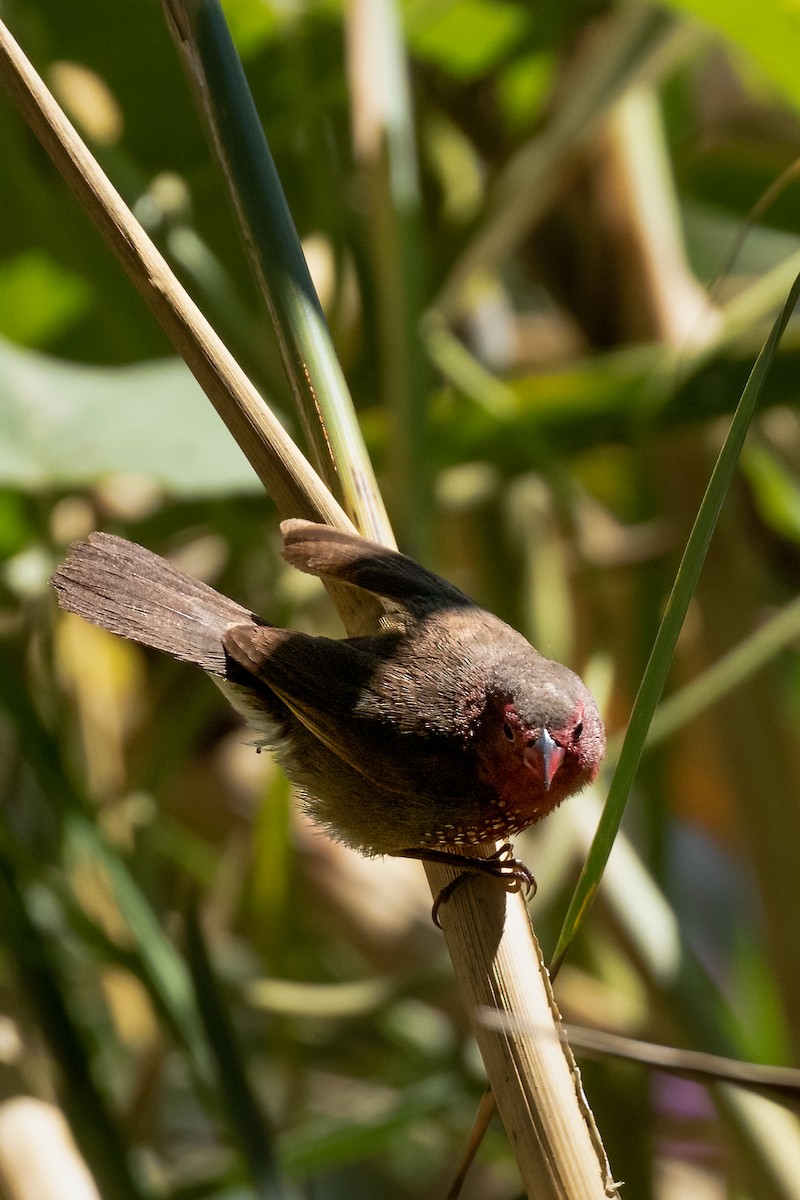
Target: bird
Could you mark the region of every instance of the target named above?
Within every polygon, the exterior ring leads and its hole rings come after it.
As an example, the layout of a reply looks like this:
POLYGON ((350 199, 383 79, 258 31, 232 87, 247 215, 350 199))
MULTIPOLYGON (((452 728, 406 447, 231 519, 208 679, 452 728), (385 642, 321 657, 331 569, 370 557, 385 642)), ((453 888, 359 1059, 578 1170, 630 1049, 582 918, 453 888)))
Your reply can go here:
POLYGON ((102 628, 203 668, 256 733, 258 747, 271 749, 301 793, 310 816, 338 840, 369 856, 402 856, 488 870, 517 886, 533 882, 530 872, 513 857, 509 839, 547 815, 566 798, 596 779, 605 747, 604 725, 590 690, 571 669, 542 655, 517 631, 470 599, 464 592, 409 557, 351 532, 297 518, 281 523, 284 559, 302 572, 372 593, 382 601, 386 617, 375 634, 334 639, 277 627, 141 546, 101 531, 74 545, 52 579, 60 607, 102 628), (499 841, 506 843, 488 860, 465 855, 464 847, 499 841))

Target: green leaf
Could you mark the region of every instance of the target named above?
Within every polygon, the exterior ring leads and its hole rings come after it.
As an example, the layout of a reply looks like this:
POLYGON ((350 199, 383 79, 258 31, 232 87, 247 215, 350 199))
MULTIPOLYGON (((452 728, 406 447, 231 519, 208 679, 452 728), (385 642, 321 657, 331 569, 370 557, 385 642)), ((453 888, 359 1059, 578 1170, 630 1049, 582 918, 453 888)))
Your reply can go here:
POLYGON ((756 445, 748 448, 742 464, 751 486, 756 506, 763 520, 780 535, 795 542, 800 542, 800 487, 796 478, 769 449, 762 445, 756 445))
POLYGON ((416 57, 432 63, 462 81, 476 79, 485 74, 515 46, 531 22, 531 12, 523 5, 493 0, 461 0, 456 4, 416 4, 407 15, 408 45, 416 57))
POLYGON ((745 50, 767 75, 795 105, 800 104, 800 78, 797 71, 797 62, 800 55, 800 13, 795 5, 784 0, 764 0, 756 5, 747 0, 669 0, 669 6, 712 26, 745 50))
POLYGON ((676 644, 705 559, 709 543, 732 479, 747 432, 780 340, 800 295, 800 280, 798 276, 768 338, 757 359, 738 405, 690 535, 632 711, 628 728, 612 780, 604 811, 563 924, 553 958, 551 973, 557 972, 572 941, 596 894, 625 809, 654 714, 665 683, 676 644))
POLYGON ((114 368, 74 365, 0 342, 0 485, 34 491, 90 486, 117 472, 144 474, 172 494, 195 497, 261 490, 258 480, 184 365, 176 359, 114 368))
POLYGON ((0 334, 16 342, 31 346, 42 345, 52 336, 68 327, 86 312, 90 304, 91 290, 88 284, 78 276, 62 268, 47 255, 36 251, 29 251, 0 264, 0 334))
POLYGON ((256 54, 280 32, 280 18, 275 7, 264 4, 262 0, 225 0, 223 7, 228 25, 237 48, 243 59, 256 54))

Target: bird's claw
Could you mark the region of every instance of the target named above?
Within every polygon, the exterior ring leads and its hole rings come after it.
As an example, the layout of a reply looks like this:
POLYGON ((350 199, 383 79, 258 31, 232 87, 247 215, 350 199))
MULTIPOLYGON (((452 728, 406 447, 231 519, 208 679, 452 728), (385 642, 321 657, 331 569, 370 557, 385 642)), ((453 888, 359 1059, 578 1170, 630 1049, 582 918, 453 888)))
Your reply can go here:
POLYGON ((538 887, 534 875, 526 865, 514 857, 512 844, 506 843, 485 859, 472 859, 459 856, 458 864, 463 870, 439 892, 432 907, 432 920, 437 927, 441 928, 439 914, 442 907, 461 886, 480 875, 487 875, 503 882, 511 893, 518 893, 524 888, 526 901, 533 898, 538 887))
POLYGON ((485 875, 502 881, 510 892, 518 892, 525 888, 526 899, 533 898, 537 889, 536 880, 529 868, 514 856, 512 843, 506 842, 486 858, 473 857, 460 853, 435 847, 418 847, 386 852, 393 857, 405 857, 427 862, 433 862, 460 869, 460 873, 438 893, 432 909, 432 918, 435 925, 440 928, 439 911, 457 889, 470 879, 480 875, 485 875))
POLYGON ((496 877, 508 881, 509 891, 516 892, 525 889, 526 899, 532 899, 535 895, 538 887, 537 882, 533 874, 525 864, 514 856, 512 844, 507 842, 496 850, 485 862, 496 864, 495 870, 488 872, 496 877))

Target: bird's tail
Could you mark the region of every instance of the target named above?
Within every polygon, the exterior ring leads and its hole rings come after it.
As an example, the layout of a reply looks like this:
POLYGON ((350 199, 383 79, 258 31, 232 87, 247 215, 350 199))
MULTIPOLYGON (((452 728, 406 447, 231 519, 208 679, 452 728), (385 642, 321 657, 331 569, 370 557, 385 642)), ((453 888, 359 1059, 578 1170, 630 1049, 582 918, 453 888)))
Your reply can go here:
POLYGON ((92 533, 87 541, 76 543, 52 580, 61 607, 106 630, 196 664, 208 672, 224 678, 226 671, 226 660, 221 637, 229 627, 259 620, 249 611, 205 584, 179 571, 164 559, 136 544, 110 534, 92 533))

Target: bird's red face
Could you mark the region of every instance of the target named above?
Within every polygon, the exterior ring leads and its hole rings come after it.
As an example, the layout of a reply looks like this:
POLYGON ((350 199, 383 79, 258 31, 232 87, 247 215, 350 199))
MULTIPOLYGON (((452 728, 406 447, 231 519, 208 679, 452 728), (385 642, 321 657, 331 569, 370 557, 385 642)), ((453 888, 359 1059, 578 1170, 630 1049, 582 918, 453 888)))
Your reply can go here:
POLYGON ((536 724, 524 718, 514 701, 495 698, 487 707, 478 741, 479 774, 495 793, 497 806, 508 818, 510 832, 516 832, 538 821, 570 795, 584 787, 596 777, 605 747, 605 736, 602 722, 593 699, 581 684, 580 691, 566 717, 552 717, 536 724))

